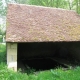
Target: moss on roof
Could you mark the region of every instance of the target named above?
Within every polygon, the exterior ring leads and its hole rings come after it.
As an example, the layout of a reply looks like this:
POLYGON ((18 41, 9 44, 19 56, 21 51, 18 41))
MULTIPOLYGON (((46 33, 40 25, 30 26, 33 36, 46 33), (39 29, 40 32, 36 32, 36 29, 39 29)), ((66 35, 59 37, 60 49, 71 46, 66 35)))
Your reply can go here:
POLYGON ((30 5, 14 4, 10 4, 8 5, 7 16, 7 22, 6 41, 9 42, 35 42, 52 41, 79 41, 80 39, 80 14, 79 16, 76 12, 68 10, 62 9, 61 9, 46 7, 30 5))

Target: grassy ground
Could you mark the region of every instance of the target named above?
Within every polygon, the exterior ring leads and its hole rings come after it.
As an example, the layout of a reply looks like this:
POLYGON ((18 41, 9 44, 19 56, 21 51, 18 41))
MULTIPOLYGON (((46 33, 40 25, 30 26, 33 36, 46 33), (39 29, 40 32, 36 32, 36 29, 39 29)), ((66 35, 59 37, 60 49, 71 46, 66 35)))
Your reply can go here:
POLYGON ((0 73, 0 80, 80 80, 80 67, 76 67, 75 69, 67 70, 63 70, 62 68, 52 69, 51 69, 47 71, 41 71, 33 73, 33 71, 36 71, 33 69, 31 69, 27 71, 28 73, 29 74, 25 73, 21 73, 18 71, 19 72, 15 72, 11 70, 7 69, 6 63, 5 65, 6 61, 6 44, 0 44, 0 73), (1 62, 5 62, 3 63, 1 63, 1 62))
POLYGON ((80 67, 76 67, 75 69, 69 70, 63 70, 62 68, 54 69, 55 70, 51 69, 47 71, 41 71, 37 73, 38 72, 34 73, 30 73, 30 74, 25 73, 15 72, 6 68, 8 67, 4 64, 2 62, 0 65, 0 80, 80 80, 80 67))

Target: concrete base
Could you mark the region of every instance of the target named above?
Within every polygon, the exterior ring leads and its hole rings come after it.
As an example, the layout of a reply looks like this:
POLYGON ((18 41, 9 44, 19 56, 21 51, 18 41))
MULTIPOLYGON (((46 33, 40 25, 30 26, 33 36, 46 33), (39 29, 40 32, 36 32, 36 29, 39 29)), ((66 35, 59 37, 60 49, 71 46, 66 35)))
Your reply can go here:
POLYGON ((17 71, 17 62, 11 62, 8 64, 8 68, 13 69, 11 70, 17 71))

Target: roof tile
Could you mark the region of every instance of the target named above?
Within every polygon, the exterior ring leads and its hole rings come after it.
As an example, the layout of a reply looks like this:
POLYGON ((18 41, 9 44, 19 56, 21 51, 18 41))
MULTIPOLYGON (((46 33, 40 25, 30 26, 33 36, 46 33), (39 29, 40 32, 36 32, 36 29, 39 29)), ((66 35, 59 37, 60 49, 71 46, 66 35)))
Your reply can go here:
POLYGON ((80 39, 80 14, 79 16, 76 12, 68 10, 62 9, 53 8, 47 7, 37 6, 31 5, 15 4, 10 4, 8 5, 7 16, 7 25, 6 30, 7 28, 6 33, 6 41, 9 42, 34 42, 51 41, 79 41, 80 39))

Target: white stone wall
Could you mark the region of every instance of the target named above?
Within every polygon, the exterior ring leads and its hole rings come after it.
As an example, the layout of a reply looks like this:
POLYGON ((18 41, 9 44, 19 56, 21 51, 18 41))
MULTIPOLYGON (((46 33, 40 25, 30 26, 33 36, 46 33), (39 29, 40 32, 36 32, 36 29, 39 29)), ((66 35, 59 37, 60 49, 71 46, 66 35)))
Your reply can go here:
POLYGON ((16 72, 17 70, 17 43, 7 43, 7 62, 9 69, 10 67, 10 63, 11 64, 15 62, 16 62, 15 66, 14 64, 12 68, 12 65, 11 68, 15 70, 16 72))

